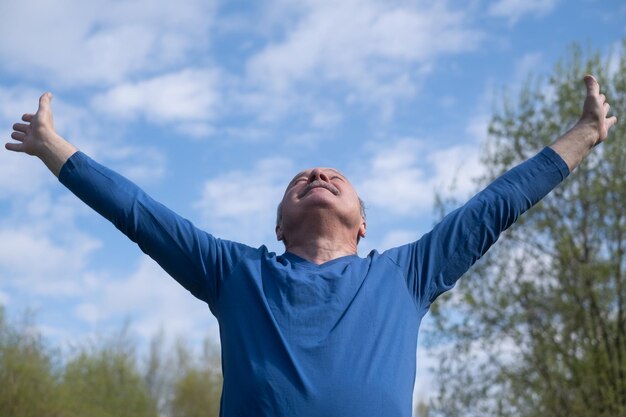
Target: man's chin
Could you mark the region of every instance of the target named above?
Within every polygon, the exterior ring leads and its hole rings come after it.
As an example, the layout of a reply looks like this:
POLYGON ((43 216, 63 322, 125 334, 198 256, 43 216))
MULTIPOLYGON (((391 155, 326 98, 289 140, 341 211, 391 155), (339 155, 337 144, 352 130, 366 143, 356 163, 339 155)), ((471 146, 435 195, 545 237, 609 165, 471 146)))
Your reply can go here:
POLYGON ((302 204, 308 207, 322 207, 326 209, 333 207, 338 203, 337 199, 335 195, 331 192, 327 190, 324 191, 322 190, 317 191, 313 190, 308 193, 300 200, 302 204))

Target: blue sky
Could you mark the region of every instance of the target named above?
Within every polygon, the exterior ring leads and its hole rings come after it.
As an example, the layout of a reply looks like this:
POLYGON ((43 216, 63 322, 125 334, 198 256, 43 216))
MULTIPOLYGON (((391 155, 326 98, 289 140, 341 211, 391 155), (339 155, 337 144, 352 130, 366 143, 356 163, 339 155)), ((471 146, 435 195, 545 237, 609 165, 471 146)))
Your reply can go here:
MULTIPOLYGON (((484 1, 272 0, 261 2, 206 0, 157 1, 2 0, 0 10, 0 132, 8 142, 12 123, 35 109, 40 93, 51 90, 57 131, 96 160, 133 179, 158 200, 217 236, 283 251, 273 235, 275 208, 287 183, 296 172, 312 166, 335 166, 351 179, 368 207, 368 237, 361 242, 360 254, 416 240, 432 226, 434 192, 449 193, 450 184, 456 183, 454 196, 466 197, 475 188, 471 180, 482 173, 478 160, 491 113, 503 88, 515 92, 530 73, 547 74, 573 41, 608 54, 619 49, 626 32, 626 3, 621 1, 507 0, 484 1)), ((34 310, 39 326, 53 342, 66 346, 119 328, 128 319, 138 340, 145 341, 162 327, 168 335, 193 340, 217 336, 217 326, 208 309, 176 284, 117 231, 66 191, 37 159, 2 150, 0 154, 0 302, 14 318, 26 309, 34 310)), ((428 357, 420 352, 417 395, 429 396, 428 357)))

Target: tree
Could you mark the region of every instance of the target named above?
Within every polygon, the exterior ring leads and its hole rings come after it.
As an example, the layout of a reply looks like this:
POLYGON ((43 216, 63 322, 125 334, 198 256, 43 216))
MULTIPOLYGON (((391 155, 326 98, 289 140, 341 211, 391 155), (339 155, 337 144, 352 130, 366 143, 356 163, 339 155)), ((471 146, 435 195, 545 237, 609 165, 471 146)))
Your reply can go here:
POLYGON ((172 396, 173 384, 175 377, 176 364, 172 354, 167 354, 164 350, 166 339, 164 330, 162 329, 151 338, 147 359, 146 357, 144 376, 144 383, 149 394, 157 408, 158 415, 163 416, 168 414, 169 402, 172 396))
POLYGON ((57 399, 57 383, 53 364, 54 354, 47 349, 40 334, 34 328, 26 315, 23 323, 16 325, 9 323, 5 318, 4 309, 0 306, 0 416, 21 416, 25 417, 52 416, 58 415, 60 404, 57 399))
POLYGON ((164 352, 165 334, 161 331, 152 339, 145 363, 140 372, 135 353, 135 345, 127 336, 128 327, 107 338, 101 338, 80 348, 67 360, 62 357, 60 350, 49 347, 32 321, 30 315, 26 314, 21 322, 11 323, 5 317, 4 310, 0 305, 0 416, 23 417, 154 417, 158 416, 181 417, 217 417, 219 413, 222 380, 219 348, 206 339, 202 353, 199 357, 191 353, 182 340, 178 343, 176 352, 164 352))
POLYGON ((123 335, 113 341, 102 345, 89 348, 84 348, 67 363, 62 376, 61 389, 61 394, 64 401, 64 412, 63 417, 85 416, 98 417, 156 417, 157 406, 149 394, 146 386, 137 369, 133 348, 128 343, 123 335))
MULTIPOLYGON (((430 343, 439 353, 438 383, 440 392, 429 411, 434 415, 457 416, 626 416, 626 209, 626 149, 624 142, 626 127, 623 121, 613 128, 609 138, 593 152, 557 189, 520 219, 459 283, 456 289, 440 298, 432 307, 435 325, 429 335, 430 343)), ((505 98, 502 108, 492 118, 483 160, 488 172, 480 182, 483 186, 553 141, 579 118, 585 91, 582 79, 587 72, 597 76, 615 114, 626 118, 626 40, 621 55, 603 63, 599 53, 583 53, 581 47, 573 46, 566 59, 560 61, 547 81, 529 78, 515 105, 505 98)))
POLYGON ((183 345, 179 343, 178 354, 178 362, 180 373, 174 385, 174 392, 171 404, 171 417, 217 417, 219 413, 222 387, 222 379, 219 349, 213 344, 209 340, 205 341, 203 354, 199 361, 193 361, 189 352, 183 345))

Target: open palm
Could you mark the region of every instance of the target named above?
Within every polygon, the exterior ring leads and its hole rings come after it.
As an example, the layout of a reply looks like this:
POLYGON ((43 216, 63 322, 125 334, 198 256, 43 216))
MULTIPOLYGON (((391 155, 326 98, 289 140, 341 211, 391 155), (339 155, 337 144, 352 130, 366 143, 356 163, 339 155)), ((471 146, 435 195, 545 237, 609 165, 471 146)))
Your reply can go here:
POLYGON ((44 93, 39 100, 39 106, 37 112, 34 114, 27 113, 22 116, 22 120, 27 123, 15 123, 13 126, 14 131, 10 137, 20 143, 8 143, 5 145, 6 149, 17 152, 23 152, 32 155, 38 155, 45 145, 45 142, 51 140, 56 134, 54 127, 50 103, 52 98, 51 93, 44 93))

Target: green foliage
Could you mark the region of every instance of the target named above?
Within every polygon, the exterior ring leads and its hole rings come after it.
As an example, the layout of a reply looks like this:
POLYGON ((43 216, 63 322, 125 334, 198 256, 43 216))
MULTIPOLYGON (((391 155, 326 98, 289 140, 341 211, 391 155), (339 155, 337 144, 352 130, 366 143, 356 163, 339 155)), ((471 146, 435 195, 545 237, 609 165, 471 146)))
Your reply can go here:
MULTIPOLYGON (((436 303, 432 310, 436 323, 431 339, 440 348, 439 397, 430 411, 433 415, 458 416, 626 416, 626 284, 624 251, 626 247, 626 170, 625 123, 618 123, 603 143, 549 196, 522 217, 460 282, 457 288, 436 303)), ((616 115, 626 117, 626 41, 621 56, 613 56, 611 62, 603 62, 598 53, 584 53, 579 46, 572 47, 566 59, 559 63, 547 80, 529 79, 515 105, 505 98, 501 110, 493 116, 483 161, 488 171, 482 185, 541 150, 574 124, 580 115, 585 92, 582 78, 587 73, 595 74, 616 115)))
POLYGON ((173 396, 171 404, 171 417, 218 417, 219 411, 222 383, 219 354, 214 345, 205 344, 204 353, 200 361, 192 366, 189 361, 189 352, 183 347, 179 346, 179 364, 181 372, 175 383, 173 396))
POLYGON ((153 338, 144 368, 139 366, 135 353, 135 346, 123 332, 107 341, 103 340, 81 348, 68 360, 63 361, 60 353, 47 345, 34 325, 26 319, 20 323, 10 323, 5 319, 4 311, 0 305, 0 416, 23 417, 146 417, 169 416, 173 417, 218 416, 222 384, 219 349, 214 345, 206 341, 203 354, 196 358, 181 342, 173 354, 164 352, 165 338, 162 332, 153 338))
POLYGON ((21 331, 6 321, 3 310, 0 306, 0 415, 5 416, 27 417, 52 416, 58 415, 60 405, 57 399, 57 389, 53 365, 53 355, 45 348, 41 337, 26 320, 20 327, 21 331))
POLYGON ((66 365, 62 376, 61 389, 65 411, 64 416, 119 417, 149 417, 156 416, 156 406, 149 395, 135 364, 134 355, 131 349, 119 343, 115 343, 108 346, 84 349, 66 365))

